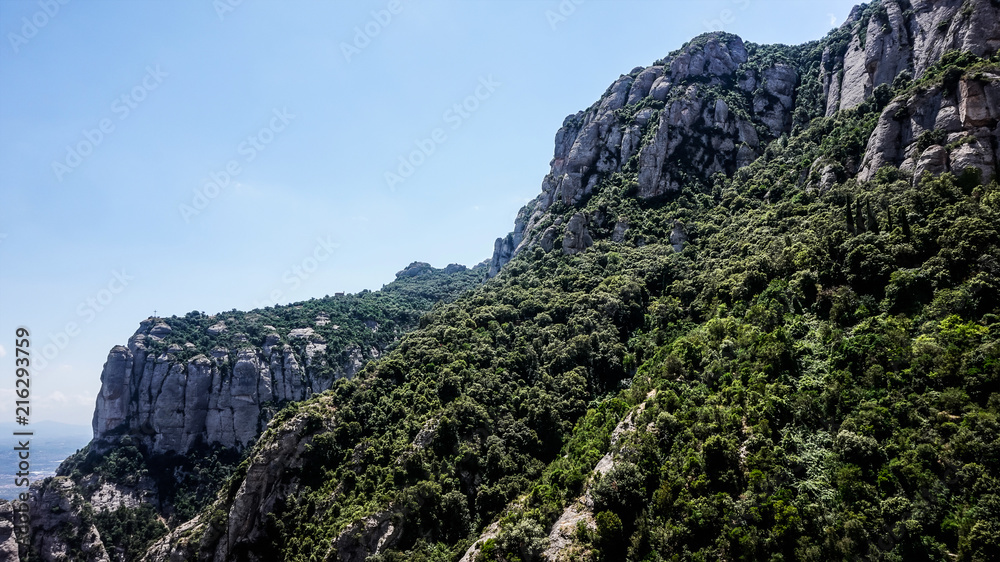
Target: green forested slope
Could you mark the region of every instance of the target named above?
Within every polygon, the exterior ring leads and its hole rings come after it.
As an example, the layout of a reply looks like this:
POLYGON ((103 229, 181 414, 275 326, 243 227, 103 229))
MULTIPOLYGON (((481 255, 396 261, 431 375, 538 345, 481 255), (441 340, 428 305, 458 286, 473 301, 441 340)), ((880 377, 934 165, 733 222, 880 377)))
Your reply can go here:
MULTIPOLYGON (((469 268, 455 265, 439 270, 421 262, 414 262, 379 290, 319 298, 245 312, 234 310, 210 316, 197 311, 156 321, 167 321, 173 330, 161 339, 146 338, 152 356, 169 355, 178 366, 199 354, 211 355, 213 348, 237 349, 263 345, 269 333, 288 334, 291 329, 311 328, 327 342, 327 359, 307 366, 314 377, 334 377, 333 369, 348 360, 351 349, 364 350, 363 360, 371 359, 369 350, 389 350, 403 334, 416 328, 421 315, 440 303, 450 301, 483 281, 485 266, 469 268), (211 334, 209 327, 224 321, 226 331, 211 334)), ((93 518, 107 550, 117 549, 124 560, 137 560, 153 540, 192 517, 213 500, 220 486, 246 456, 247 451, 201 443, 185 454, 151 452, 134 434, 123 434, 104 441, 96 440, 61 463, 57 474, 70 477, 88 499, 107 482, 146 501, 134 509, 105 504, 95 511, 91 505, 82 507, 87 525, 93 518)), ((307 340, 286 339, 303 358, 307 340)), ((225 376, 232 376, 233 362, 227 358, 218 362, 225 376)), ((263 411, 272 413, 284 406, 284 402, 268 403, 263 411)))
MULTIPOLYGON (((951 57, 921 83, 884 86, 858 108, 814 120, 772 144, 755 164, 706 184, 694 182, 675 195, 643 203, 630 196, 635 180, 625 172, 606 177, 583 208, 629 218, 628 244, 602 242, 575 256, 533 248, 518 255, 497 278, 432 313, 390 354, 318 398, 280 412, 257 449, 276 444, 290 419, 316 418, 306 431, 308 467, 279 477, 288 494, 267 517, 267 537, 233 548, 237 559, 331 560, 365 533, 350 524, 373 513, 393 522, 396 535, 381 560, 455 560, 500 516, 500 533, 481 544, 479 560, 537 560, 548 544, 549 529, 567 506, 589 489, 596 525, 579 527, 574 556, 592 560, 829 560, 993 560, 1000 549, 1000 187, 971 173, 917 179, 888 166, 864 184, 847 177, 825 192, 813 187, 810 168, 821 157, 855 170, 882 109, 894 96, 996 66, 996 62, 951 57), (610 449, 612 429, 632 410, 638 430, 622 436, 614 468, 602 477, 592 475, 595 465, 610 449), (690 240, 676 253, 667 238, 676 221, 682 221, 690 240)), ((196 533, 177 539, 207 555, 205 536, 218 536, 251 459, 231 481, 196 533)))

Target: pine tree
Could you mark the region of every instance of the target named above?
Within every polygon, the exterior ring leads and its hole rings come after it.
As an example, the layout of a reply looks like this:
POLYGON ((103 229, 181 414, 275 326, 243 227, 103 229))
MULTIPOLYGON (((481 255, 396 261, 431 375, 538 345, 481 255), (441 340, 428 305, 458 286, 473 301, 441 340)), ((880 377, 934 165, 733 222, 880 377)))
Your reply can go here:
POLYGON ((905 208, 900 207, 898 211, 898 222, 900 223, 904 236, 908 239, 910 238, 911 234, 910 226, 908 220, 907 214, 905 208))
POLYGON ((870 200, 866 201, 867 229, 869 231, 877 234, 879 231, 879 227, 877 219, 875 215, 872 210, 870 200))

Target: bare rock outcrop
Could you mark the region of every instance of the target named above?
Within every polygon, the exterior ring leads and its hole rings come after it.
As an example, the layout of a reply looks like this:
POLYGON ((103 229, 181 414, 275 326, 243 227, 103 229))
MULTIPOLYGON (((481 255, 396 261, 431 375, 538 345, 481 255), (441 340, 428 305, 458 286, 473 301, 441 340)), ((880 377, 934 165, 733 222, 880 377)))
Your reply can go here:
MULTIPOLYGON (((321 396, 280 425, 269 430, 253 449, 245 475, 238 483, 238 489, 222 495, 208 511, 227 514, 224 518, 209 520, 202 515, 178 528, 152 545, 143 559, 152 562, 169 562, 194 559, 222 561, 235 559, 264 562, 271 560, 262 545, 269 545, 268 522, 299 489, 310 468, 313 441, 316 436, 335 430, 337 424, 336 405, 333 397, 321 396)), ((395 546, 404 534, 411 505, 391 505, 359 519, 345 528, 329 544, 330 559, 346 562, 360 562, 395 546)), ((438 425, 436 419, 430 419, 414 438, 408 453, 412 454, 428 446, 438 425)))
MULTIPOLYGON (((542 182, 541 195, 520 210, 512 232, 496 241, 488 277, 498 274, 503 265, 525 248, 539 243, 547 252, 561 233, 564 253, 575 253, 589 247, 589 234, 579 227, 587 217, 572 217, 563 229, 542 228, 553 205, 580 206, 594 191, 602 178, 634 165, 638 198, 647 199, 675 192, 693 181, 703 181, 720 172, 730 174, 759 156, 765 142, 790 130, 799 75, 795 67, 779 62, 764 67, 748 66, 749 55, 740 37, 723 33, 710 33, 698 37, 666 59, 646 68, 640 67, 616 80, 597 103, 588 109, 567 117, 556 135, 550 170, 542 182), (734 111, 723 98, 705 93, 708 87, 733 88, 748 101, 746 110, 734 111)), ((627 224, 626 217, 616 217, 621 224, 627 224)), ((624 225, 616 238, 623 240, 624 225)))
POLYGON ((334 408, 330 399, 321 399, 305 411, 284 422, 278 431, 270 431, 262 438, 251 457, 244 477, 232 497, 220 497, 212 507, 214 511, 224 512, 227 516, 220 520, 207 520, 201 516, 179 527, 152 545, 147 551, 145 560, 155 561, 194 560, 267 560, 259 553, 258 544, 267 543, 267 517, 288 497, 298 489, 313 438, 317 434, 333 429, 334 408))
POLYGON ((991 54, 1000 48, 1000 5, 990 0, 885 0, 863 7, 856 7, 841 27, 852 35, 844 53, 836 53, 829 46, 823 54, 823 88, 828 117, 839 110, 854 107, 866 100, 878 85, 892 83, 904 70, 919 78, 948 51, 969 51, 979 56, 991 54))
POLYGON ((907 98, 897 98, 884 109, 869 140, 859 175, 861 181, 870 180, 881 166, 891 165, 913 172, 915 182, 925 173, 937 174, 948 171, 960 175, 971 167, 984 183, 990 181, 1000 168, 1000 154, 996 151, 1000 140, 1000 74, 982 72, 974 79, 960 79, 954 87, 939 85, 915 93, 907 98))
MULTIPOLYGON (((664 60, 619 77, 593 106, 566 118, 556 136, 554 154, 539 196, 520 211, 512 232, 496 241, 488 277, 497 275, 504 264, 525 248, 539 244, 547 251, 561 231, 549 233, 544 225, 555 202, 575 208, 584 204, 605 177, 618 171, 634 175, 640 200, 666 195, 721 172, 728 174, 756 159, 771 140, 791 131, 801 77, 796 66, 781 61, 757 64, 739 37, 723 33, 709 33, 696 38, 664 60), (725 88, 750 100, 750 107, 735 111, 719 96, 706 95, 705 87, 725 88)), ((891 84, 904 73, 918 79, 949 51, 969 51, 982 57, 1000 49, 1000 5, 994 0, 883 0, 856 7, 837 33, 832 34, 822 55, 820 76, 821 104, 827 115, 862 104, 880 85, 891 84)), ((997 150, 987 139, 996 136, 994 114, 984 112, 989 103, 989 92, 966 84, 952 110, 946 104, 932 111, 945 124, 957 122, 976 139, 950 148, 946 169, 977 167, 985 180, 996 170, 995 159, 982 156, 997 150)), ((914 169, 921 154, 911 154, 910 141, 894 145, 895 141, 918 136, 903 123, 883 121, 866 157, 865 178, 886 161, 914 169)), ((816 183, 825 190, 838 180, 835 169, 823 170, 816 183)), ((924 168, 937 170, 941 154, 931 153, 924 168)))
POLYGON ((111 562, 83 498, 72 481, 65 477, 53 477, 34 485, 31 490, 30 513, 32 534, 31 539, 32 549, 37 552, 41 560, 72 560, 84 562, 111 562))
POLYGON ((544 559, 551 562, 559 562, 576 559, 583 553, 577 544, 576 531, 578 526, 582 525, 592 530, 596 530, 596 522, 594 514, 594 502, 591 491, 597 480, 611 471, 620 458, 624 441, 637 430, 636 421, 646 407, 646 403, 656 395, 656 390, 652 390, 647 396, 645 401, 641 403, 616 426, 611 435, 609 451, 597 462, 585 487, 583 495, 570 503, 550 529, 548 539, 549 546, 543 554, 544 559))
POLYGON ((587 216, 583 213, 576 213, 567 223, 562 249, 565 254, 570 255, 578 253, 593 245, 593 240, 587 228, 587 216))
POLYGON ((19 562, 19 551, 17 541, 18 540, 15 529, 15 512, 11 503, 6 500, 0 500, 0 560, 7 562, 19 562))
POLYGON ((154 353, 152 347, 155 331, 161 338, 171 330, 167 322, 146 320, 129 340, 127 346, 116 346, 110 351, 101 376, 102 387, 97 399, 93 423, 95 439, 112 439, 124 434, 135 436, 151 453, 187 452, 197 443, 242 448, 255 439, 264 428, 272 412, 264 406, 270 403, 302 400, 329 387, 337 377, 352 377, 371 353, 378 357, 380 350, 374 348, 367 353, 360 348, 346 349, 343 363, 328 369, 326 341, 310 327, 291 329, 284 340, 276 330, 265 336, 259 347, 246 342, 232 350, 216 346, 208 355, 202 353, 183 361, 170 352, 154 353))
POLYGON ((393 546, 403 533, 405 517, 397 509, 390 508, 364 518, 347 527, 334 541, 334 547, 341 562, 363 562, 373 555, 384 552, 389 547, 393 546))

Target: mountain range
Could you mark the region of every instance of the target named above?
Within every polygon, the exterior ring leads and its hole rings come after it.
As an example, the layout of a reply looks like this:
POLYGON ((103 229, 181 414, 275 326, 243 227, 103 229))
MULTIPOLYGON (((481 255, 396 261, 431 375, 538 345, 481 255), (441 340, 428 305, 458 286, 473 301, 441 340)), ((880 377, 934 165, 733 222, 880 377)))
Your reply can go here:
POLYGON ((101 377, 91 443, 32 488, 31 532, 19 549, 8 504, 0 504, 0 552, 10 560, 418 561, 651 560, 996 560, 1000 547, 1000 7, 996 0, 881 0, 856 7, 842 25, 821 39, 796 46, 755 44, 721 31, 700 35, 661 59, 618 76, 593 105, 564 119, 540 194, 519 211, 512 232, 497 239, 491 259, 473 268, 413 263, 381 290, 255 310, 145 319, 126 344, 111 349, 101 377))

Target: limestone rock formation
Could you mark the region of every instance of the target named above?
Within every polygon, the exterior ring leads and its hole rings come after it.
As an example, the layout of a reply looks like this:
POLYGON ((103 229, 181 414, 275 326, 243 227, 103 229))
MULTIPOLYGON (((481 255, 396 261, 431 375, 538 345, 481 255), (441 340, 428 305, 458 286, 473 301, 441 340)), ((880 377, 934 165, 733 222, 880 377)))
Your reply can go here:
POLYGON ((148 549, 146 560, 191 560, 195 559, 226 560, 236 559, 238 553, 242 553, 240 559, 265 560, 254 554, 257 541, 266 541, 267 514, 297 488, 303 466, 307 461, 311 442, 315 435, 332 429, 332 405, 330 400, 322 400, 320 407, 328 407, 325 421, 316 425, 317 416, 301 413, 284 423, 282 433, 270 433, 264 437, 250 459, 245 478, 232 496, 217 501, 217 508, 225 510, 228 516, 222 524, 197 518, 178 528, 148 549))
MULTIPOLYGON (((748 66, 748 51, 739 37, 721 32, 701 35, 660 63, 638 68, 616 80, 600 100, 589 109, 567 117, 556 135, 551 169, 542 182, 542 193, 519 212, 513 232, 496 241, 488 277, 496 275, 505 264, 523 249, 536 243, 549 252, 558 236, 564 239, 563 251, 572 254, 592 245, 592 236, 581 227, 587 216, 569 217, 564 228, 553 223, 542 229, 554 204, 580 206, 604 177, 634 166, 638 198, 649 199, 677 191, 692 181, 704 180, 719 172, 730 174, 759 156, 763 143, 790 130, 795 91, 799 78, 796 68, 779 62, 762 68, 748 66), (741 99, 746 99, 746 110, 734 111, 724 98, 705 93, 708 87, 733 88, 741 99)), ((613 240, 621 242, 627 225, 627 218, 619 217, 613 240)))
MULTIPOLYGON (((267 432, 255 449, 244 477, 230 497, 219 497, 212 509, 224 511, 228 515, 223 524, 206 520, 201 516, 179 527, 150 547, 146 554, 145 560, 161 562, 198 559, 219 561, 237 559, 264 562, 271 559, 260 553, 260 545, 268 542, 268 516, 297 491, 309 462, 313 440, 317 436, 335 430, 337 422, 335 398, 324 396, 282 424, 279 432, 267 432)), ((405 522, 412 505, 390 506, 355 521, 330 543, 338 560, 359 562, 395 546, 405 532, 405 522)), ((436 420, 430 420, 412 441, 410 453, 414 453, 428 446, 437 427, 436 420)))
MULTIPOLYGON (((488 277, 495 276, 520 250, 538 244, 548 252, 557 236, 573 236, 558 228, 550 234, 547 230, 554 203, 577 208, 590 196, 603 178, 614 172, 635 173, 639 199, 657 198, 720 172, 729 174, 755 160, 768 142, 790 131, 801 79, 795 66, 781 62, 755 63, 740 38, 723 32, 701 35, 664 60, 621 76, 592 107, 567 117, 555 138, 554 156, 538 197, 520 210, 512 232, 496 241, 488 277), (747 108, 736 112, 723 98, 705 94, 705 86, 728 88, 732 94, 750 101, 747 108)), ((830 40, 822 54, 820 78, 822 110, 828 115, 856 106, 869 98, 878 86, 893 83, 902 73, 918 79, 948 51, 963 50, 986 56, 1000 48, 1000 5, 994 0, 886 0, 856 7, 840 29, 841 42, 830 40)), ((922 154, 912 154, 911 140, 932 125, 920 120, 930 114, 944 130, 962 129, 962 134, 974 138, 951 148, 943 169, 961 172, 966 166, 979 169, 985 182, 996 169, 995 147, 988 140, 997 136, 989 86, 982 84, 964 84, 954 99, 911 103, 913 125, 883 120, 869 147, 861 179, 868 179, 883 163, 892 163, 914 171, 922 154)), ((833 168, 819 170, 816 184, 826 190, 838 180, 833 168)), ((941 153, 928 154, 923 170, 941 170, 941 153)), ((950 137, 946 144, 964 140, 950 137)))
POLYGON ((64 477, 55 477, 33 485, 31 491, 30 512, 32 533, 31 542, 32 547, 39 555, 41 560, 71 560, 83 562, 111 562, 101 540, 100 536, 84 506, 84 501, 71 479, 64 477))
POLYGON ((0 500, 0 560, 8 562, 20 562, 19 554, 17 542, 18 538, 15 531, 14 512, 12 504, 5 500, 0 500))
POLYGON ((433 269, 430 264, 425 262, 417 262, 415 261, 405 268, 396 274, 396 278, 413 277, 429 272, 433 269))
POLYGON ((913 173, 915 182, 926 172, 937 174, 947 171, 960 175, 971 167, 984 183, 990 181, 1000 168, 1000 154, 997 150, 997 141, 1000 137, 1000 74, 985 72, 975 79, 960 79, 952 90, 940 85, 916 93, 908 98, 895 100, 884 109, 868 144, 859 177, 863 181, 871 179, 880 167, 888 164, 913 173))
POLYGON ((402 522, 405 518, 399 516, 399 510, 391 506, 387 509, 364 518, 347 527, 334 541, 333 545, 337 552, 339 560, 343 562, 363 562, 369 559, 371 555, 381 553, 387 548, 393 546, 400 537, 404 529, 402 522))
POLYGON ((995 52, 1000 46, 1000 5, 990 0, 886 0, 855 9, 841 27, 852 32, 850 41, 843 53, 836 53, 830 46, 823 54, 822 66, 825 71, 823 86, 827 115, 861 104, 880 84, 891 84, 900 73, 907 71, 918 78, 949 50, 970 51, 979 56, 995 52))
MULTIPOLYGON (((102 388, 98 396, 93 425, 96 439, 109 438, 125 433, 137 436, 153 453, 186 452, 198 442, 240 448, 253 441, 269 419, 263 405, 270 402, 297 401, 328 388, 337 376, 352 376, 357 369, 353 362, 347 367, 324 376, 302 365, 319 366, 323 349, 311 341, 300 354, 291 344, 278 345, 281 337, 278 333, 269 334, 260 347, 247 345, 233 351, 216 347, 211 358, 201 353, 183 362, 169 353, 153 354, 148 346, 153 329, 168 325, 162 321, 151 330, 146 320, 125 346, 115 346, 110 352, 101 376, 102 388)), ((287 336, 290 341, 303 334, 293 330, 287 336)))
POLYGON ((679 252, 683 250, 684 245, 688 240, 688 235, 683 223, 675 220, 669 239, 674 251, 679 252))
POLYGON ((580 252, 593 245, 593 240, 587 228, 587 216, 583 213, 576 213, 569 221, 566 228, 562 249, 565 254, 570 255, 580 252))
MULTIPOLYGON (((332 335, 342 327, 331 323, 330 314, 321 310, 305 318, 292 314, 297 324, 279 329, 262 321, 263 315, 248 312, 240 321, 235 316, 205 317, 194 312, 194 319, 178 322, 171 319, 147 318, 124 346, 113 346, 104 365, 93 421, 95 447, 107 448, 124 435, 132 437, 149 453, 187 453, 197 444, 242 449, 256 438, 282 403, 303 400, 330 387, 336 379, 353 377, 368 360, 378 357, 403 334, 401 329, 414 324, 420 312, 431 307, 436 296, 424 286, 410 287, 406 279, 426 275, 453 275, 458 282, 442 285, 440 298, 451 298, 480 280, 485 263, 470 269, 455 263, 440 271, 423 262, 414 262, 397 274, 393 289, 423 304, 396 319, 397 309, 382 311, 389 316, 374 318, 346 316, 338 320, 349 335, 332 335), (333 345, 327 338, 341 342, 333 345)), ((287 317, 302 305, 291 305, 281 314, 287 317)))

